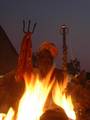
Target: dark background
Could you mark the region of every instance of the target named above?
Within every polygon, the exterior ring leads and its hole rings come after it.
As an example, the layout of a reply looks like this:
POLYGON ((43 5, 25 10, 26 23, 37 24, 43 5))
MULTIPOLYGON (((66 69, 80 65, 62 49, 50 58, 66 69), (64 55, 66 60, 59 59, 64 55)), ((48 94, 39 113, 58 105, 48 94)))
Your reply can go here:
POLYGON ((68 53, 69 59, 76 57, 80 60, 81 64, 81 68, 87 70, 85 71, 90 71, 90 62, 89 64, 90 58, 90 52, 89 54, 90 48, 89 49, 90 43, 90 1, 88 0, 0 0, 0 25, 3 27, 15 48, 16 48, 17 52, 19 52, 20 45, 23 35, 22 24, 22 20, 24 19, 28 22, 29 18, 31 21, 31 29, 33 25, 36 21, 38 23, 34 34, 33 35, 32 39, 33 43, 33 51, 36 51, 42 41, 47 40, 54 42, 57 46, 59 50, 59 55, 57 60, 56 63, 60 66, 62 62, 62 38, 59 32, 59 26, 61 26, 63 24, 67 24, 69 28, 69 31, 67 35, 68 53))

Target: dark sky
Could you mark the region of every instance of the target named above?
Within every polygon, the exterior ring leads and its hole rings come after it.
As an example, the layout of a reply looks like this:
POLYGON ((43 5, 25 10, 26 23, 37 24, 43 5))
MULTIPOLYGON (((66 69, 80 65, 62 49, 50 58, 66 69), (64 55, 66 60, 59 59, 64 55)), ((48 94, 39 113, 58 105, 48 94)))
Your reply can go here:
POLYGON ((67 35, 67 42, 68 46, 69 58, 70 59, 73 57, 78 57, 79 61, 80 59, 82 69, 85 69, 86 71, 90 71, 90 52, 89 54, 90 48, 89 49, 90 43, 90 0, 0 0, 0 23, 6 32, 11 41, 15 47, 18 52, 19 50, 21 41, 23 36, 22 27, 22 20, 24 19, 28 22, 29 18, 31 21, 32 27, 35 22, 37 22, 38 23, 34 34, 33 35, 33 51, 37 50, 37 49, 42 41, 47 40, 54 42, 57 46, 59 50, 59 54, 57 62, 59 66, 60 63, 61 65, 62 43, 62 38, 59 32, 59 26, 61 26, 63 24, 67 24, 69 28, 69 31, 67 35))

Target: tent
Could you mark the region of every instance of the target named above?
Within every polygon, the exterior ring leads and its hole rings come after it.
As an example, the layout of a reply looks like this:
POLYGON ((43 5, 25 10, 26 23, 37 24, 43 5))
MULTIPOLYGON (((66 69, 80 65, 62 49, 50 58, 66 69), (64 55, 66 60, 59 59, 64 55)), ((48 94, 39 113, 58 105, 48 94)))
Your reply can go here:
POLYGON ((0 76, 11 71, 11 70, 15 69, 17 63, 18 55, 15 49, 9 39, 2 27, 0 25, 0 76))

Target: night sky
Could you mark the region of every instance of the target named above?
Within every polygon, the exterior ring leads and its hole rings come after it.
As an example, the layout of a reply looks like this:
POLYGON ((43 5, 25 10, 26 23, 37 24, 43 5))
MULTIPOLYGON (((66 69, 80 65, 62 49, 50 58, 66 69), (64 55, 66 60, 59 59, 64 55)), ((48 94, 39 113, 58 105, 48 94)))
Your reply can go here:
POLYGON ((68 52, 69 52, 68 56, 69 58, 67 59, 71 59, 72 57, 76 57, 80 60, 81 64, 81 69, 85 69, 86 71, 90 71, 90 62, 89 64, 90 58, 90 52, 89 54, 90 48, 90 4, 90 0, 0 0, 0 25, 3 27, 11 41, 14 46, 19 53, 20 44, 23 36, 22 24, 22 20, 24 19, 28 22, 29 18, 31 21, 31 30, 32 28, 34 23, 37 22, 37 25, 34 33, 32 38, 33 44, 33 51, 36 51, 42 41, 47 40, 55 43, 57 47, 59 50, 59 54, 58 58, 56 62, 58 65, 59 66, 62 62, 61 58, 62 50, 62 37, 59 31, 60 26, 63 24, 67 24, 69 28, 69 31, 67 35, 68 52))

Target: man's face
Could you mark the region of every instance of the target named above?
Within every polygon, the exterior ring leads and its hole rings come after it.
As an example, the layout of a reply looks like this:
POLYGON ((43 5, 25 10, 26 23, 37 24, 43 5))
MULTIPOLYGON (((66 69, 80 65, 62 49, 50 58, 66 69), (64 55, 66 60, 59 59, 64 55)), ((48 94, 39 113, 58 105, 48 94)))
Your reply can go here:
POLYGON ((39 66, 44 68, 47 69, 52 66, 53 62, 53 57, 52 57, 50 52, 47 50, 43 50, 39 55, 39 59, 38 63, 39 61, 39 66))

